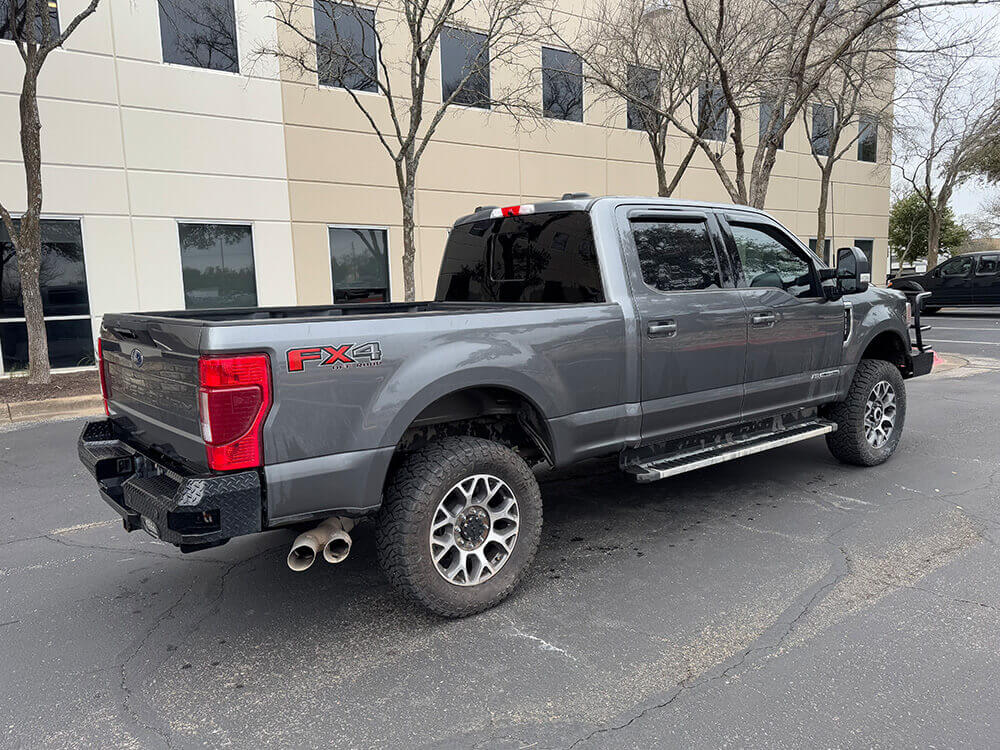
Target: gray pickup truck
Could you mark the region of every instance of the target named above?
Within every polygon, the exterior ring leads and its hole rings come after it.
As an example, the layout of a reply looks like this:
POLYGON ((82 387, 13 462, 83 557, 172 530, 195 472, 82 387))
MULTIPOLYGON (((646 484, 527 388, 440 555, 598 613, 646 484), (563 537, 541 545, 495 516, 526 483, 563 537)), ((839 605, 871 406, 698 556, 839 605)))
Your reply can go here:
POLYGON ((100 369, 109 418, 87 424, 79 440, 79 455, 129 532, 140 528, 187 553, 219 545, 236 536, 285 527, 301 531, 287 558, 292 569, 303 570, 321 556, 334 563, 348 553, 355 520, 374 519, 379 560, 393 585, 441 616, 464 616, 496 605, 513 590, 537 552, 543 505, 534 470, 616 454, 623 472, 643 483, 821 435, 841 461, 870 467, 888 460, 900 441, 906 406, 904 379, 930 372, 933 354, 920 343, 919 309, 911 345, 911 306, 900 292, 870 287, 868 259, 856 247, 838 250, 838 268, 829 269, 778 222, 749 207, 626 197, 591 198, 577 194, 535 205, 481 208, 456 222, 447 240, 434 302, 106 314, 99 339, 100 369))

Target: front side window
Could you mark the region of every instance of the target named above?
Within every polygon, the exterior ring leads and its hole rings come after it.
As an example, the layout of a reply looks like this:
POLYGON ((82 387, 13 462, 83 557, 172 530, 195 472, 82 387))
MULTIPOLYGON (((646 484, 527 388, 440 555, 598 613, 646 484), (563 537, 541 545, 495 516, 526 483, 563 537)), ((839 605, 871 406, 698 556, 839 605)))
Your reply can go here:
POLYGON ((775 228, 766 225, 732 224, 731 229, 736 252, 734 261, 737 266, 737 276, 742 287, 757 288, 773 288, 782 289, 797 297, 817 296, 812 270, 802 251, 788 238, 775 228))
POLYGON ((441 36, 442 96, 444 102, 454 95, 454 103, 486 109, 490 109, 490 69, 489 52, 486 34, 446 27, 441 36))
POLYGON ((704 139, 723 141, 727 139, 727 112, 725 96, 720 86, 711 86, 704 84, 699 88, 698 107, 698 133, 704 139))
POLYGON ((655 109, 659 104, 659 71, 639 66, 629 65, 627 71, 627 85, 630 96, 640 102, 644 102, 650 106, 648 108, 630 99, 627 103, 627 128, 635 130, 652 130, 656 123, 656 116, 655 112, 650 111, 650 107, 655 109))
POLYGON ((1000 256, 992 255, 988 256, 981 256, 979 259, 976 271, 977 275, 992 275, 997 273, 998 269, 998 260, 1000 256))
POLYGON ((456 226, 451 230, 445 249, 436 295, 436 301, 474 302, 581 303, 604 301, 603 290, 589 214, 581 210, 486 219, 456 226))
POLYGON ((370 9, 347 4, 317 0, 314 5, 314 11, 317 47, 317 67, 319 84, 374 93, 377 89, 375 11, 370 9))
POLYGON ((717 289, 721 287, 718 264, 705 221, 676 221, 641 219, 631 221, 633 236, 644 281, 649 287, 663 292, 687 290, 717 289))
POLYGON ((830 144, 834 123, 834 110, 833 106, 814 104, 812 111, 812 123, 811 144, 813 153, 822 156, 830 156, 830 144))
POLYGON ((944 277, 963 277, 968 275, 972 267, 973 262, 973 258, 968 256, 951 259, 940 267, 940 275, 944 277))
POLYGON ((858 150, 857 157, 859 161, 873 163, 877 161, 877 121, 874 117, 862 115, 859 119, 859 127, 858 150))
POLYGON ((542 47, 543 108, 545 117, 579 122, 583 122, 583 83, 581 58, 568 51, 542 47))
MULTIPOLYGON (((772 134, 777 134, 780 130, 780 126, 784 116, 784 110, 783 105, 773 100, 766 99, 760 103, 759 112, 759 140, 762 145, 771 139, 772 134)), ((783 135, 778 138, 777 149, 784 149, 784 137, 783 135)))
MULTIPOLYGON (((26 39, 25 28, 25 0, 0 0, 0 39, 12 40, 17 39, 22 40, 26 39), (15 2, 15 19, 12 26, 10 19, 10 2, 15 2)), ((37 0, 37 7, 45 12, 41 16, 47 18, 49 30, 50 39, 58 35, 60 31, 57 5, 56 0, 37 0)), ((37 10, 34 22, 33 40, 40 43, 44 37, 44 28, 37 10)))
POLYGON ((329 238, 334 304, 358 302, 389 302, 388 257, 388 246, 387 231, 383 229, 329 227, 329 238))
POLYGON ((240 72, 234 4, 234 0, 158 0, 163 62, 236 73, 240 72))
POLYGON ((257 296, 251 227, 246 225, 179 223, 179 236, 186 309, 253 307, 257 305, 257 296))
MULTIPOLYGON (((94 364, 94 354, 81 226, 79 221, 42 219, 41 224, 42 255, 39 275, 43 313, 49 344, 50 366, 55 367, 71 367, 94 364)), ((24 369, 28 366, 27 335, 16 254, 5 228, 0 223, 0 356, 0 372, 24 369)), ((19 221, 14 219, 15 227, 19 227, 19 221)))

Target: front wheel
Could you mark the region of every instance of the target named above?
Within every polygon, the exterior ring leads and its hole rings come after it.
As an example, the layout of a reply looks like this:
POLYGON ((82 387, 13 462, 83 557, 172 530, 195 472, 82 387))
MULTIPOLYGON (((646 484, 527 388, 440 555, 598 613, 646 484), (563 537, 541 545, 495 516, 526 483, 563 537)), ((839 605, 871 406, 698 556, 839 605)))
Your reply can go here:
POLYGON ((512 450, 495 442, 471 437, 454 437, 437 441, 405 458, 389 480, 378 522, 377 544, 380 563, 393 586, 432 611, 446 617, 464 617, 493 607, 508 596, 524 575, 538 548, 542 522, 542 503, 537 481, 527 464, 512 450))
POLYGON ((859 363, 846 398, 828 407, 825 415, 837 424, 838 430, 827 435, 827 444, 832 454, 842 462, 861 466, 874 466, 885 462, 895 451, 901 437, 906 409, 906 396, 903 378, 898 368, 889 361, 866 359, 859 363))

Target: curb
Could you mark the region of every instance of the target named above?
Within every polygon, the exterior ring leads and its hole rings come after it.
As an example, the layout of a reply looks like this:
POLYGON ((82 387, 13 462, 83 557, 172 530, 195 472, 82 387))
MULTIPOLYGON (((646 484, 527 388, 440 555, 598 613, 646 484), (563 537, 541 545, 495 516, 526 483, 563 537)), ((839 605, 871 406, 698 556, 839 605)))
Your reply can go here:
POLYGON ((967 366, 969 364, 969 360, 963 357, 955 355, 941 355, 935 351, 935 357, 934 366, 931 374, 941 374, 967 366))
POLYGON ((103 413, 103 400, 100 394, 94 395, 63 397, 34 401, 15 402, 0 404, 0 423, 8 423, 71 416, 85 416, 103 413))

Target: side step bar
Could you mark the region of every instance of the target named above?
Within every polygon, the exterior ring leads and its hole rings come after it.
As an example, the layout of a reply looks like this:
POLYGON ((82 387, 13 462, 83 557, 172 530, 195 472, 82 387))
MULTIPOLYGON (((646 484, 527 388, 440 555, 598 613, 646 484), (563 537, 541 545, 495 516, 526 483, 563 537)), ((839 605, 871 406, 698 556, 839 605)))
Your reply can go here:
POLYGON ((647 483, 786 445, 820 436, 835 431, 837 427, 835 423, 819 419, 795 425, 786 430, 749 436, 720 445, 671 456, 658 458, 626 467, 625 471, 632 474, 637 482, 647 483))

